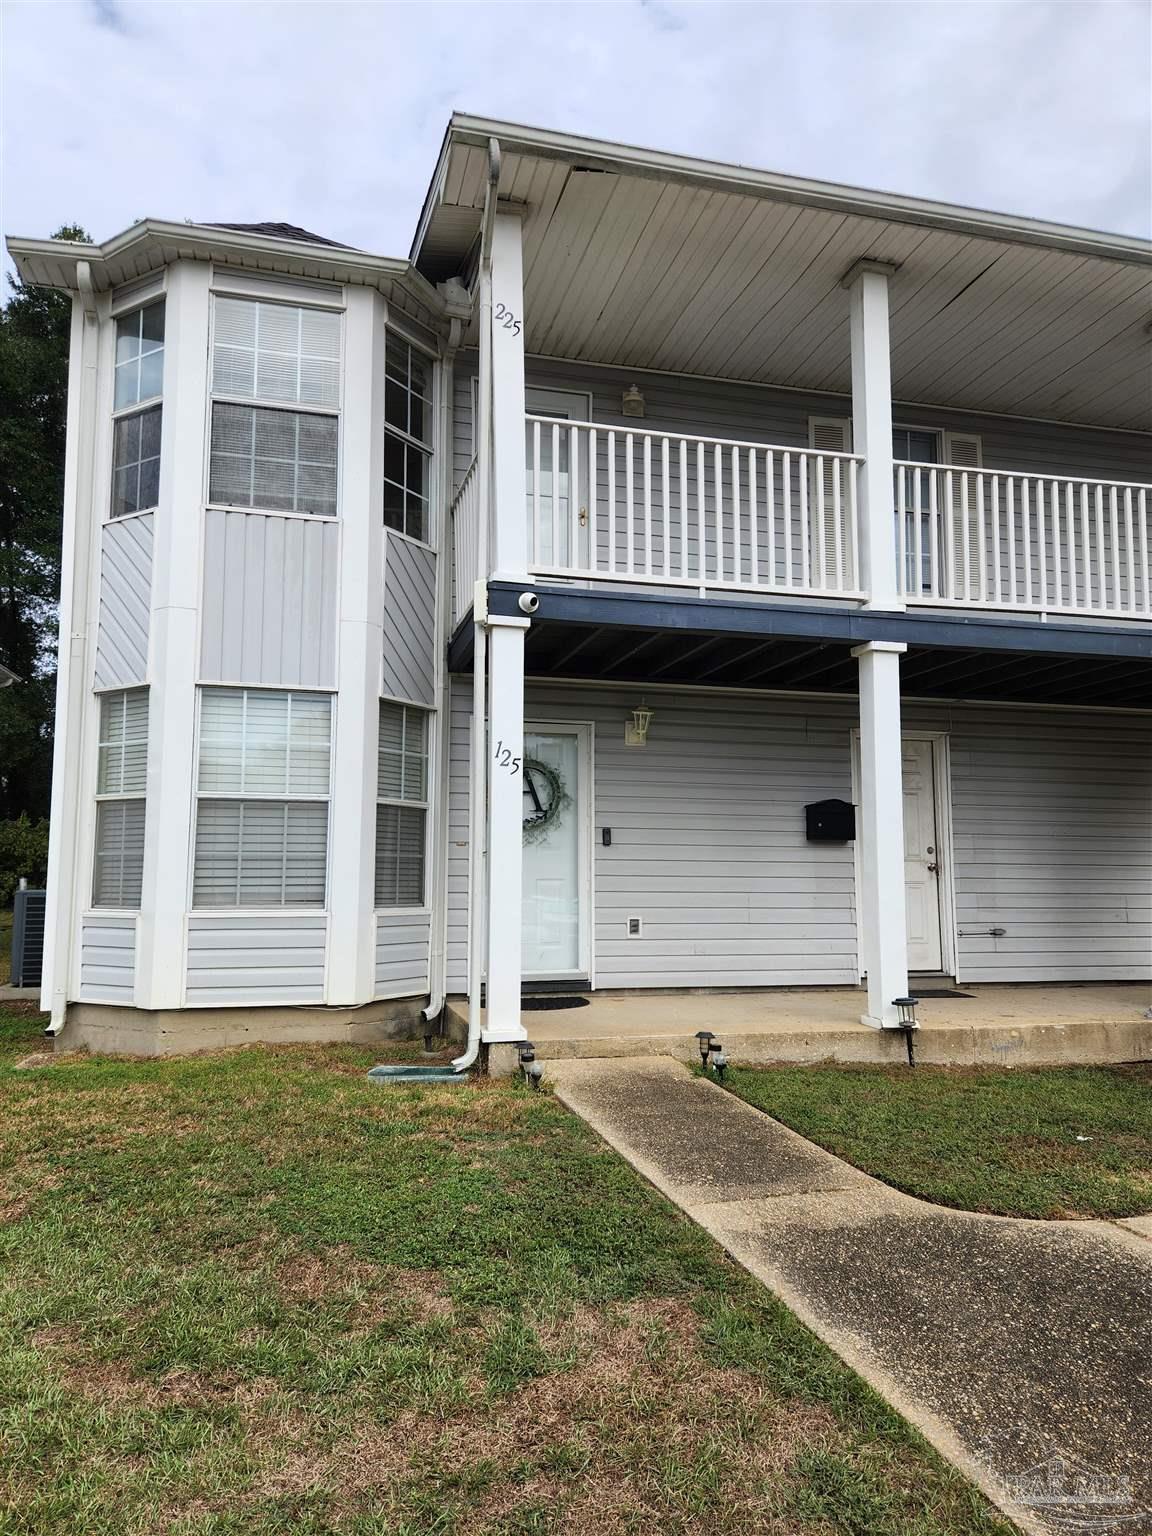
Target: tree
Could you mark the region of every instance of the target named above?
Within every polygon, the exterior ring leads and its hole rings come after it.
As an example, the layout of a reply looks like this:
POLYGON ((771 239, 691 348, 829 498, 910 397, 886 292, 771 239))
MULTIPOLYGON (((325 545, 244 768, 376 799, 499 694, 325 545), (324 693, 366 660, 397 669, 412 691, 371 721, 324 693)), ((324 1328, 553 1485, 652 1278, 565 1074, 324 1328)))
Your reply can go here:
MULTIPOLYGON (((22 681, 0 691, 0 819, 47 815, 50 800, 56 633, 58 620, 67 384, 71 302, 67 295, 9 279, 10 295, 0 314, 0 658, 22 681)), ((53 238, 90 243, 90 237, 79 227, 65 226, 53 238)))

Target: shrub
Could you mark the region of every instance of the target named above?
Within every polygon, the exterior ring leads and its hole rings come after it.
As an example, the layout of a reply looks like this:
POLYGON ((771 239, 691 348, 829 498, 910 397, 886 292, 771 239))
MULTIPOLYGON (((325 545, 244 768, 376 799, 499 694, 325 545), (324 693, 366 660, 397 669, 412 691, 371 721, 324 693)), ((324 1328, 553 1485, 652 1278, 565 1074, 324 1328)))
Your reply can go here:
POLYGON ((32 821, 25 815, 14 820, 0 821, 0 909, 10 906, 20 878, 25 877, 31 887, 42 887, 46 878, 47 865, 49 824, 46 819, 32 821))

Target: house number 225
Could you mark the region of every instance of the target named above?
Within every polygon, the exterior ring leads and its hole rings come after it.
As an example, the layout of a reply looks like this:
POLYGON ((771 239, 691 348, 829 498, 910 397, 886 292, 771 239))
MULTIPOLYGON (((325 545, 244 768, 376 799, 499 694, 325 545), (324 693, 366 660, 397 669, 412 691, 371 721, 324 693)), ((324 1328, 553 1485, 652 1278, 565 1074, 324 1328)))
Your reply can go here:
POLYGON ((498 301, 495 307, 495 317, 496 323, 511 331, 518 337, 521 333, 521 322, 506 305, 498 301))
POLYGON ((498 740, 495 746, 495 761, 498 766, 515 775, 520 771, 521 763, 521 758, 512 754, 511 750, 504 746, 502 741, 498 740))

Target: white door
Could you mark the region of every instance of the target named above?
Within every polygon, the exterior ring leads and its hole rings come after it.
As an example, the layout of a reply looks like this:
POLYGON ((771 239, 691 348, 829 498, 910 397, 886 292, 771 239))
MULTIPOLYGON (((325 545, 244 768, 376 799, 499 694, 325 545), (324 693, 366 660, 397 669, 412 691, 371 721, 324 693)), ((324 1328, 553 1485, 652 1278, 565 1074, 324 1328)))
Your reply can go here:
POLYGON ((572 432, 569 421, 587 421, 590 416, 590 398, 584 394, 527 387, 525 394, 528 415, 549 419, 526 424, 526 475, 531 563, 552 570, 586 566, 588 558, 587 510, 588 500, 588 455, 586 438, 572 432))
POLYGON ((589 972, 587 905, 589 893, 590 853, 588 842, 590 730, 588 726, 545 726, 528 724, 525 731, 522 957, 524 979, 587 979, 589 972))
POLYGON ((903 782, 906 896, 908 937, 908 963, 910 971, 939 972, 942 966, 940 899, 940 847, 937 832, 934 769, 934 750, 932 741, 905 738, 903 742, 903 782))

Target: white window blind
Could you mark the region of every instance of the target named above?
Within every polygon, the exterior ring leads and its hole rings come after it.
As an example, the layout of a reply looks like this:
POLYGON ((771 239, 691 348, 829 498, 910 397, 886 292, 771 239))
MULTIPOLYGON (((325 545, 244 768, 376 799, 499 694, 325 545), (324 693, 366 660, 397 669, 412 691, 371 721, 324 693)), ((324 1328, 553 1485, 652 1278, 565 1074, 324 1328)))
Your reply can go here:
POLYGON ((213 359, 213 393, 219 395, 292 404, 307 404, 337 408, 340 395, 340 316, 335 312, 221 296, 215 300, 213 359))
POLYGON ((197 907, 321 907, 325 904, 331 749, 332 705, 329 695, 276 690, 204 689, 201 699, 193 905, 197 907))
POLYGON ((148 691, 136 689, 101 695, 98 746, 96 825, 92 900, 95 907, 138 909, 141 901, 146 803, 144 796, 147 769, 148 691))
POLYGON ((427 779, 427 712, 410 706, 381 702, 378 756, 378 798, 376 828, 375 899, 377 907, 420 907, 425 901, 425 863, 427 779))

